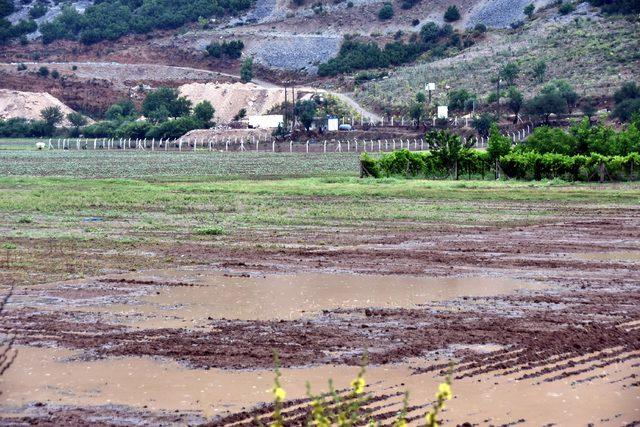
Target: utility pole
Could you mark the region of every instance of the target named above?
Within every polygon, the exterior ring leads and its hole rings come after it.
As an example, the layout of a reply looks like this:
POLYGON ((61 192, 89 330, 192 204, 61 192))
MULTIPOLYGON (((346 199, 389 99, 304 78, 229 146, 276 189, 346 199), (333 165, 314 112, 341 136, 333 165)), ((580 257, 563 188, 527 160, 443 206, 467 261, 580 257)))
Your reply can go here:
POLYGON ((497 84, 497 112, 498 124, 500 121, 500 91, 502 80, 499 78, 498 77, 497 84))
POLYGON ((288 130, 288 118, 287 120, 288 112, 288 105, 287 92, 288 94, 287 87, 287 81, 283 82, 285 94, 284 108, 283 115, 284 115, 283 119, 284 123, 284 127, 288 130))

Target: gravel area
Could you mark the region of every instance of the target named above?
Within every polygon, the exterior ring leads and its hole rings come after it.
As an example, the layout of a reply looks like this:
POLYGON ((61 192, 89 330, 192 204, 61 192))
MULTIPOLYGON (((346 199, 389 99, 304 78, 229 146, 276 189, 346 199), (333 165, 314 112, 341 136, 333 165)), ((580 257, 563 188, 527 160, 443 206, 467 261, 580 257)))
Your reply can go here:
POLYGON ((338 35, 334 36, 303 34, 294 35, 288 34, 280 35, 272 36, 257 42, 250 47, 247 53, 254 56, 258 62, 270 67, 282 69, 297 70, 303 70, 312 73, 316 73, 318 64, 326 61, 337 54, 343 37, 338 35))
POLYGON ((533 2, 537 8, 544 6, 552 2, 548 0, 537 1, 527 0, 487 0, 484 4, 480 3, 472 12, 467 22, 467 26, 471 27, 481 23, 491 27, 502 28, 507 27, 511 24, 525 18, 523 11, 524 7, 533 2))

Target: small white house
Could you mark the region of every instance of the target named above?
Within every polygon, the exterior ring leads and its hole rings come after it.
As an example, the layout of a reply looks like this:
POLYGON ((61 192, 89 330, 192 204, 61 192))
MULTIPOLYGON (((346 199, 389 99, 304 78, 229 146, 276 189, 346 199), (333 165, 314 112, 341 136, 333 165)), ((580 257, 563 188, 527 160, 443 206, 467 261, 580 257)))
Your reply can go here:
POLYGON ((339 119, 337 118, 328 118, 327 121, 327 131, 338 131, 339 127, 339 119))
POLYGON ((265 129, 270 128, 276 128, 285 121, 283 115, 256 115, 254 116, 248 116, 247 121, 250 128, 261 128, 265 129))

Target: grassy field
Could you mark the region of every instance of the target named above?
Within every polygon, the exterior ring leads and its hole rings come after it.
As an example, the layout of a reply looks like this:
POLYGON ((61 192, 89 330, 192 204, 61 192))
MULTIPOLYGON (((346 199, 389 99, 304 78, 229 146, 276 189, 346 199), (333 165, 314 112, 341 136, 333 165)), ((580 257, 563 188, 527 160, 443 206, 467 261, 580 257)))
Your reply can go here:
POLYGON ((190 152, 176 153, 128 151, 129 152, 59 151, 8 150, 0 152, 0 176, 51 176, 85 178, 118 178, 183 177, 223 177, 227 178, 242 177, 262 178, 269 177, 328 176, 358 175, 359 171, 358 155, 354 153, 315 153, 311 154, 251 152, 240 153, 228 152, 190 152))

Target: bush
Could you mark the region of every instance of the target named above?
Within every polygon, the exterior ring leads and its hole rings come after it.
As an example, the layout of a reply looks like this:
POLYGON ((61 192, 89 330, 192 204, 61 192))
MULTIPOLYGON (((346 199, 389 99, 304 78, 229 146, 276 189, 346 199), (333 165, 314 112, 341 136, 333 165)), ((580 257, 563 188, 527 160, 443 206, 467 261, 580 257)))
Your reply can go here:
POLYGON ((460 19, 461 17, 459 10, 456 5, 453 5, 448 7, 444 14, 444 20, 447 22, 454 22, 460 19))
POLYGON ((244 43, 240 40, 235 40, 228 42, 221 42, 223 43, 216 42, 209 44, 206 48, 208 55, 215 58, 220 58, 224 57, 232 59, 237 59, 241 57, 242 51, 244 48, 244 43))
POLYGON ((391 3, 385 3, 379 11, 378 14, 378 18, 381 20, 387 20, 391 19, 394 15, 394 11, 392 6, 391 3))
POLYGON ((41 66, 38 71, 38 74, 43 77, 47 77, 49 75, 49 71, 48 67, 44 66, 41 66))
POLYGON ((51 73, 51 77, 55 79, 57 79, 61 76, 60 75, 59 71, 54 69, 51 73))
POLYGON ((200 235, 211 236, 215 236, 224 234, 225 232, 224 228, 220 226, 206 226, 208 227, 204 227, 196 229, 196 234, 200 235))
POLYGON ((32 19, 37 19, 45 15, 48 9, 46 4, 45 4, 41 2, 37 2, 29 11, 29 17, 32 19))
POLYGON ((253 78, 253 59, 249 57, 244 60, 240 69, 240 74, 241 80, 243 83, 247 83, 251 81, 253 78))
POLYGON ((563 15, 566 15, 574 11, 575 10, 575 6, 571 3, 564 3, 560 5, 558 9, 559 13, 563 15))

